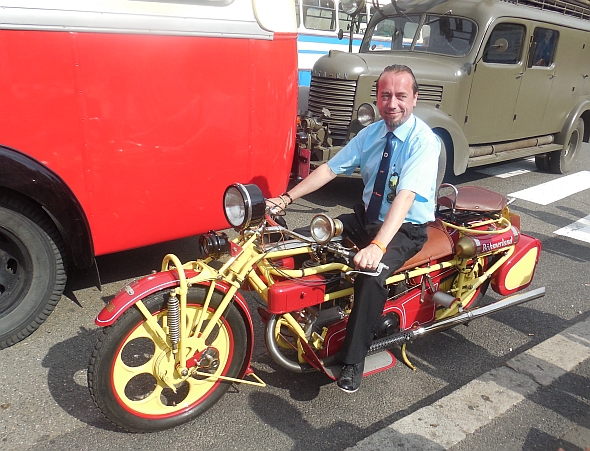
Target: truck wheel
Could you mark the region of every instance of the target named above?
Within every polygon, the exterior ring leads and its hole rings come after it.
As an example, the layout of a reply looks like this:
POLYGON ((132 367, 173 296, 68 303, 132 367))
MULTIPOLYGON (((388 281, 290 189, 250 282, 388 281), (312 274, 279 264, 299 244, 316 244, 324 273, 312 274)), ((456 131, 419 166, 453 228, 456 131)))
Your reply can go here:
POLYGON ((0 195, 0 349, 11 346, 24 339, 39 327, 46 319, 58 303, 66 283, 66 276, 62 255, 63 245, 56 228, 45 213, 34 205, 16 198, 0 195))
POLYGON ((536 155, 535 158, 535 163, 537 168, 541 171, 542 171, 546 172, 551 171, 551 167, 550 162, 551 158, 549 154, 545 153, 546 154, 536 155))
POLYGON ((441 145, 441 148, 438 163, 437 182, 436 187, 437 191, 444 179, 447 171, 447 154, 445 145, 443 139, 439 136, 439 141, 441 145))
POLYGON ((563 174, 569 172, 573 167, 579 151, 582 145, 584 134, 584 122, 580 117, 576 123, 574 128, 566 145, 562 150, 551 153, 550 164, 552 172, 559 174, 563 174))
POLYGON ((441 149, 438 162, 437 183, 437 192, 442 182, 452 183, 455 179, 454 168, 454 156, 452 153, 452 143, 449 142, 449 139, 437 134, 437 136, 441 145, 441 149))

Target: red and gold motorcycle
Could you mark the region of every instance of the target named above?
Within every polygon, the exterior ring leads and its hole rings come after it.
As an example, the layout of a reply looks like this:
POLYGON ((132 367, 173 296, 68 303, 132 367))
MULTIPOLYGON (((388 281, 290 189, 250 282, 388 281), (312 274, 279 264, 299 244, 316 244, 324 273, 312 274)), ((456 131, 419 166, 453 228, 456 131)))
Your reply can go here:
MULTIPOLYGON (((258 311, 265 324, 265 344, 276 365, 293 372, 321 371, 336 380, 340 367, 334 357, 344 339, 347 319, 354 301, 353 280, 357 273, 351 263, 356 247, 342 238, 342 223, 321 213, 312 219, 309 232, 289 231, 281 217, 268 210, 261 190, 255 185, 234 184, 226 189, 222 202, 227 220, 238 234, 232 239, 224 232, 211 232, 198 238, 202 259, 183 263, 171 253, 163 259, 162 270, 125 286, 98 315, 95 323, 104 328, 97 341, 89 364, 88 384, 94 402, 109 420, 127 430, 142 432, 162 430, 190 421, 214 405, 233 383, 266 386, 251 367, 254 342, 253 315, 240 290, 254 290, 263 302, 258 311)), ((515 295, 531 284, 542 247, 540 241, 521 232, 519 216, 509 211, 507 197, 478 187, 443 184, 439 193, 436 220, 428 225, 428 240, 422 250, 387 280, 389 295, 365 365, 365 375, 391 368, 396 360, 390 349, 400 346, 401 358, 411 367, 405 351, 406 343, 418 338, 545 295, 544 287, 515 295), (482 307, 476 307, 489 286, 505 298, 482 307)))

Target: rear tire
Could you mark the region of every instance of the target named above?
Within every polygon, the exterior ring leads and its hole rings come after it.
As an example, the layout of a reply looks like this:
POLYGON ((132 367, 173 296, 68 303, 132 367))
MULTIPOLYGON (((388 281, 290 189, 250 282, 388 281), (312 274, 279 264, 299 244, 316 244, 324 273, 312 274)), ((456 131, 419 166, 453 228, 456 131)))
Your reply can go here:
POLYGON ((38 328, 47 318, 59 301, 66 284, 66 274, 63 259, 63 244, 55 226, 42 209, 25 200, 0 194, 0 349, 11 346, 23 340, 38 328))
POLYGON ((581 148, 584 136, 584 121, 579 117, 568 140, 568 142, 562 150, 551 153, 550 164, 552 172, 559 174, 564 174, 572 170, 575 164, 580 148, 581 148))

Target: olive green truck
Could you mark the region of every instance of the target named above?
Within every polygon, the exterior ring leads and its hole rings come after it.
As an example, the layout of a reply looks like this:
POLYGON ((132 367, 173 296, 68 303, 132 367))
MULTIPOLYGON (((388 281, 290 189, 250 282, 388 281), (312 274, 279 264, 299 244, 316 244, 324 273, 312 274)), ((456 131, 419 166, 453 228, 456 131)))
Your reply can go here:
POLYGON ((590 129, 590 2, 585 0, 394 0, 388 5, 378 6, 368 25, 358 54, 332 50, 319 59, 313 67, 306 113, 300 116, 298 169, 300 177, 338 152, 360 129, 380 119, 376 106, 376 79, 385 67, 392 64, 405 64, 413 70, 419 85, 418 102, 414 112, 432 128, 443 144, 439 166, 439 176, 464 173, 468 168, 514 159, 534 156, 537 168, 562 174, 572 169, 583 140, 588 141, 590 129))

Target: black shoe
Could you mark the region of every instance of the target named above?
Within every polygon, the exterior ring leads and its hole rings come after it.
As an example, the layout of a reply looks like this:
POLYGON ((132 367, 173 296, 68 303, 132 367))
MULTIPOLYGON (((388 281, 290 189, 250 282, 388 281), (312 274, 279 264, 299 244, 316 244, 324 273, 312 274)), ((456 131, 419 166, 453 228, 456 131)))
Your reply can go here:
POLYGON ((355 364, 346 364, 343 368, 337 382, 338 387, 345 392, 349 393, 353 393, 357 391, 360 387, 363 374, 364 370, 364 359, 361 363, 355 364))

